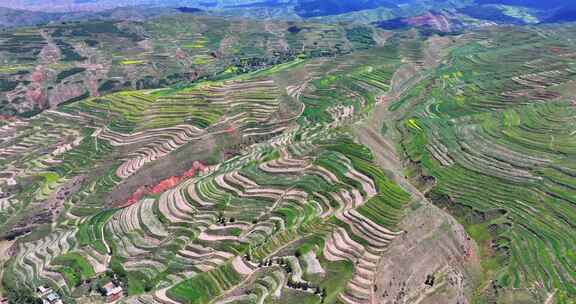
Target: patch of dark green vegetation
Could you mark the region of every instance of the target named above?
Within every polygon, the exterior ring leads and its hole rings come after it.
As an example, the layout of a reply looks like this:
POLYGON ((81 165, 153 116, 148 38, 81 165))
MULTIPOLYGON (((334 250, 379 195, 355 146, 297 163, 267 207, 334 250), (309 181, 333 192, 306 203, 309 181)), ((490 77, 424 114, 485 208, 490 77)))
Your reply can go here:
POLYGON ((372 47, 376 45, 373 37, 374 33, 372 28, 366 27, 354 27, 346 30, 346 36, 349 41, 353 44, 355 49, 364 49, 372 47))
POLYGON ((90 93, 88 92, 86 92, 76 97, 71 98, 67 100, 62 103, 61 104, 61 105, 65 105, 73 103, 87 98, 90 97, 90 93))
POLYGON ((79 67, 76 67, 66 70, 63 71, 58 74, 56 78, 56 82, 58 83, 65 79, 69 77, 83 72, 86 71, 86 68, 79 67))
POLYGON ((19 83, 18 81, 14 81, 3 79, 0 78, 0 91, 4 91, 4 92, 13 90, 17 87, 19 83))
POLYGON ((62 61, 82 61, 88 58, 82 57, 81 55, 77 53, 74 47, 70 44, 64 41, 64 40, 59 39, 55 41, 56 44, 59 48, 61 53, 62 59, 62 61))

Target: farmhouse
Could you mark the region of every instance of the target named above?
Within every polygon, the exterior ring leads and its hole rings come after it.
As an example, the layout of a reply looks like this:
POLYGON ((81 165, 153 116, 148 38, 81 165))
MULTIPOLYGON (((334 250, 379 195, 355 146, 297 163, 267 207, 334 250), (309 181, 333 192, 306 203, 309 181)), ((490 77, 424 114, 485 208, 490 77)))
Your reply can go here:
POLYGON ((122 296, 123 291, 122 287, 118 286, 112 282, 109 282, 102 287, 105 295, 106 297, 106 301, 109 303, 116 301, 122 296))
POLYGON ((59 294, 54 291, 50 288, 47 288, 43 286, 39 286, 37 292, 38 290, 38 295, 40 299, 41 299, 43 304, 63 304, 59 294))

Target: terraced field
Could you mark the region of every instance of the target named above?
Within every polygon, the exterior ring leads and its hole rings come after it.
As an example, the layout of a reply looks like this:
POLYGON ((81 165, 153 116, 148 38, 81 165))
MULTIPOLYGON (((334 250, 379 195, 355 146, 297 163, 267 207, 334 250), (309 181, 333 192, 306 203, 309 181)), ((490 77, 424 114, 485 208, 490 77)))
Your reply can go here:
POLYGON ((370 36, 365 29, 313 24, 294 28, 295 24, 230 21, 228 28, 215 17, 193 23, 186 19, 142 25, 157 38, 149 55, 121 59, 120 68, 133 69, 152 61, 169 65, 169 53, 181 48, 193 65, 217 65, 219 56, 233 50, 245 58, 234 64, 235 69, 245 69, 238 75, 232 69, 195 83, 164 88, 124 91, 75 101, 26 119, 14 117, 0 125, 0 229, 4 240, 14 240, 2 273, 3 290, 31 290, 43 284, 52 287, 68 303, 101 303, 105 300, 98 288, 111 281, 124 289, 119 303, 570 303, 575 299, 574 217, 576 106, 574 102, 574 46, 571 39, 559 39, 572 33, 573 27, 493 27, 450 37, 427 37, 414 30, 379 34, 381 46, 361 38, 370 36), (302 50, 266 68, 246 68, 251 60, 279 48, 302 50), (325 53, 338 46, 347 48, 351 53, 325 53), (216 57, 205 50, 223 49, 216 57))
POLYGON ((405 98, 389 106, 397 111, 402 151, 410 165, 410 177, 424 189, 430 189, 427 196, 438 205, 447 208, 466 225, 469 233, 479 241, 483 258, 484 283, 477 293, 489 294, 489 298, 496 299, 512 287, 517 301, 522 293, 545 294, 540 296, 543 302, 548 296, 545 290, 555 295, 556 303, 570 303, 576 291, 574 219, 576 212, 574 201, 575 190, 574 177, 576 109, 573 99, 573 82, 576 75, 573 63, 574 45, 556 35, 555 30, 548 28, 504 28, 474 32, 463 37, 462 44, 451 52, 446 64, 406 94, 415 98, 405 98), (499 64, 504 57, 507 64, 499 64))
POLYGON ((395 44, 369 52, 383 56, 375 59, 371 54, 354 54, 343 57, 337 62, 323 59, 301 60, 223 81, 209 82, 182 88, 125 92, 84 100, 2 127, 17 140, 9 141, 15 147, 6 149, 16 180, 29 178, 41 188, 10 197, 7 212, 20 214, 6 218, 4 225, 16 235, 27 229, 36 231, 27 219, 50 217, 58 222, 42 233, 32 233, 12 248, 17 253, 8 263, 4 278, 11 278, 7 285, 31 288, 43 283, 57 287, 65 298, 81 300, 87 296, 85 279, 109 274, 108 269, 120 277, 127 291, 126 303, 185 303, 263 301, 280 298, 285 294, 314 302, 369 303, 374 296, 375 267, 387 246, 400 232, 396 226, 411 196, 390 180, 374 162, 370 150, 354 142, 346 126, 363 117, 374 105, 375 97, 387 91, 394 69, 400 63, 395 44), (30 125, 53 132, 54 144, 44 167, 30 166, 48 157, 38 151, 42 133, 26 132, 30 125), (343 271, 346 275, 336 280, 329 274, 343 271), (52 208, 45 208, 46 201, 55 201, 52 208), (40 213, 31 211, 32 205, 44 210, 40 213), (76 132, 66 126, 81 125, 76 132), (340 76, 326 75, 327 70, 340 76), (354 62, 364 63, 361 69, 354 62))
POLYGON ((199 80, 216 77, 224 78, 293 60, 299 57, 328 57, 371 47, 376 44, 377 31, 368 26, 347 26, 310 23, 260 22, 183 14, 153 18, 145 22, 127 21, 109 21, 65 22, 35 27, 17 28, 3 31, 0 38, 0 115, 28 117, 61 104, 74 102, 90 97, 96 97, 123 90, 135 90, 159 88, 175 85, 184 85, 199 80))

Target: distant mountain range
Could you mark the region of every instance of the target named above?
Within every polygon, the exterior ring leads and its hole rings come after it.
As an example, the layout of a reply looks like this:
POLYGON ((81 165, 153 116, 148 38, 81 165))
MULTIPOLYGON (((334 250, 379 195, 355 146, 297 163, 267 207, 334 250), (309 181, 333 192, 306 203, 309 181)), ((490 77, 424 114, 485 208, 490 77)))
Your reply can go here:
POLYGON ((427 21, 431 14, 437 15, 442 12, 444 18, 463 24, 470 24, 470 17, 475 25, 475 20, 498 23, 525 24, 549 22, 560 22, 576 20, 576 5, 566 0, 402 0, 253 0, 125 0, 8 0, 0 5, 7 8, 0 9, 0 26, 13 26, 30 25, 60 21, 91 19, 120 19, 139 20, 157 16, 182 12, 211 15, 260 19, 285 19, 296 20, 311 19, 317 21, 367 23, 379 22, 384 28, 395 28, 412 25, 410 21, 402 21, 407 18, 422 16, 427 21))
POLYGON ((78 21, 90 19, 104 19, 127 20, 134 20, 132 21, 145 20, 154 17, 178 13, 183 11, 174 8, 156 8, 153 10, 147 8, 137 7, 121 7, 100 11, 93 12, 89 11, 59 12, 46 12, 26 10, 8 8, 0 7, 0 27, 7 27, 28 26, 55 22, 78 21))

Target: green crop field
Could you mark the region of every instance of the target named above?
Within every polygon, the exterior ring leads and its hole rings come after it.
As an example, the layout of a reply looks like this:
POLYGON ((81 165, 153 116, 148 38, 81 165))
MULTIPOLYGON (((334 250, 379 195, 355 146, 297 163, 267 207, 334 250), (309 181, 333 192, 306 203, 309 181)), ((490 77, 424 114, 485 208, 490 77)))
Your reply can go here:
POLYGON ((519 288, 533 286, 557 291, 558 303, 569 303, 575 292, 575 261, 571 253, 575 250, 575 240, 571 225, 576 215, 574 207, 574 181, 569 178, 576 158, 573 138, 575 126, 576 108, 565 91, 576 76, 572 62, 562 56, 571 46, 558 41, 552 35, 549 39, 533 36, 530 29, 503 29, 496 31, 480 31, 477 35, 489 35, 490 43, 499 47, 479 45, 480 37, 475 37, 450 53, 450 64, 439 68, 425 82, 424 94, 414 93, 417 98, 410 99, 397 109, 404 118, 399 121, 398 128, 402 134, 401 145, 410 166, 412 177, 430 176, 434 178, 434 184, 428 195, 434 202, 451 210, 488 249, 482 251, 483 258, 494 260, 496 265, 486 264, 484 284, 491 282, 497 288, 519 288), (499 64, 502 57, 508 58, 505 65, 499 64))
MULTIPOLYGON (((454 9, 386 23, 409 23, 387 31, 373 24, 343 22, 362 13, 347 13, 339 23, 215 17, 207 14, 170 14, 140 21, 93 20, 5 29, 0 36, 0 104, 0 295, 12 301, 46 296, 33 291, 42 286, 50 288, 66 303, 106 303, 104 285, 122 288, 117 303, 219 304, 244 303, 368 304, 373 303, 518 303, 573 304, 576 298, 576 101, 576 26, 569 24, 505 26, 468 19, 454 23, 464 12, 454 9)), ((502 11, 534 23, 533 10, 488 5, 482 16, 502 11)))

